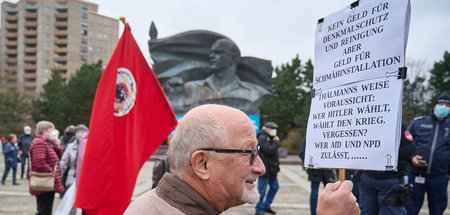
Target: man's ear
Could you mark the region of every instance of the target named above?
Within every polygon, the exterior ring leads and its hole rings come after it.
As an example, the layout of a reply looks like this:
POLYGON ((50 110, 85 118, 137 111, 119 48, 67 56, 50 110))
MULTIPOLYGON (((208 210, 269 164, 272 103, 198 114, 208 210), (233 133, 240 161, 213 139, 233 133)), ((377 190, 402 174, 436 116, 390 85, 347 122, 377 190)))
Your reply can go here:
POLYGON ((200 150, 194 152, 191 157, 191 163, 192 169, 194 174, 201 179, 206 180, 208 180, 210 177, 210 172, 208 168, 208 162, 210 161, 210 157, 208 153, 204 151, 200 150))

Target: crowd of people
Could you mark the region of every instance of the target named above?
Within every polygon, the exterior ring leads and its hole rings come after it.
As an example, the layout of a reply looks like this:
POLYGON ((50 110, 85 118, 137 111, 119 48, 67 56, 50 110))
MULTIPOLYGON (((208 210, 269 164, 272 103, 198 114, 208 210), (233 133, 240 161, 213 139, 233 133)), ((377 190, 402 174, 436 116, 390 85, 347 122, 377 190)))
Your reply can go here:
MULTIPOLYGON (((255 204, 255 213, 259 215, 267 213, 276 214, 271 205, 280 186, 277 177, 280 167, 278 155, 279 141, 277 134, 278 125, 273 122, 266 122, 259 133, 255 134, 252 122, 244 113, 236 109, 220 105, 202 105, 191 110, 183 116, 170 142, 168 153, 156 167, 160 169, 153 189, 142 195, 131 203, 124 214, 219 214, 232 207, 246 203, 255 204)), ((415 118, 408 127, 403 124, 398 163, 398 171, 377 172, 373 171, 352 171, 347 174, 347 180, 343 182, 337 181, 335 170, 307 170, 311 183, 310 204, 311 214, 362 214, 366 215, 387 214, 418 214, 423 204, 425 192, 427 195, 429 212, 433 215, 443 214, 447 206, 448 197, 447 190, 450 173, 450 121, 449 117, 450 105, 450 95, 441 95, 436 99, 429 116, 415 118), (324 189, 320 197, 318 193, 320 182, 324 184, 324 189)), ((21 135, 9 134, 2 150, 5 157, 5 169, 0 183, 4 184, 12 168, 12 185, 18 185, 16 175, 19 162, 21 166, 21 178, 30 178, 30 172, 55 172, 53 191, 41 191, 30 188, 30 194, 36 197, 37 207, 37 214, 51 214, 55 193, 61 193, 61 197, 76 193, 64 194, 64 191, 77 184, 89 129, 84 125, 68 126, 61 137, 52 122, 41 121, 36 124, 34 136, 30 126, 25 126, 21 135)), ((76 209, 72 208, 68 214, 76 214, 76 209)), ((304 147, 299 155, 304 160, 304 147)), ((303 148, 306 141, 302 140, 303 148)))
MULTIPOLYGON (((59 137, 59 132, 55 127, 53 123, 48 121, 39 121, 36 125, 35 135, 33 135, 31 127, 27 125, 23 129, 24 133, 17 138, 16 134, 12 133, 8 135, 7 142, 3 148, 3 153, 5 157, 5 170, 3 174, 1 182, 4 186, 10 170, 12 168, 12 179, 13 185, 19 185, 16 180, 18 163, 21 163, 21 171, 20 175, 23 180, 25 176, 28 180, 30 176, 30 171, 41 173, 50 172, 55 172, 53 191, 44 191, 29 189, 30 194, 36 197, 37 209, 37 214, 52 214, 53 205, 55 193, 60 193, 61 199, 66 191, 75 182, 80 170, 82 158, 84 154, 84 148, 87 141, 87 134, 88 128, 82 124, 75 126, 70 124, 65 130, 63 136, 59 137)), ((74 207, 69 214, 73 215, 77 213, 74 207)))

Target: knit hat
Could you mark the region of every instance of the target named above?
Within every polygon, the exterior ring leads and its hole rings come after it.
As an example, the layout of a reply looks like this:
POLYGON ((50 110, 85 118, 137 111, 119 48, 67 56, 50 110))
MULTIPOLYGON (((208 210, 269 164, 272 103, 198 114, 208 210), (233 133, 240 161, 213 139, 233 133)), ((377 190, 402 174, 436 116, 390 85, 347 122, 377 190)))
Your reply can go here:
POLYGON ((87 126, 83 124, 80 124, 76 126, 75 129, 75 133, 79 130, 83 130, 88 131, 88 130, 87 126))

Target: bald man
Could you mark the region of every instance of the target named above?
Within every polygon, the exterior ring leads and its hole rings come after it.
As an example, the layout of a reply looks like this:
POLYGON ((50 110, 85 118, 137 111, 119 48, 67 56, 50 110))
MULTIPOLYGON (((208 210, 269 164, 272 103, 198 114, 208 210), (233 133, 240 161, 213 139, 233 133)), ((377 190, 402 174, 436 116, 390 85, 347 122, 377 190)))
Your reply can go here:
MULTIPOLYGON (((184 115, 177 128, 169 145, 169 161, 171 172, 164 175, 156 188, 144 194, 131 203, 124 214, 169 214, 173 215, 182 214, 219 214, 228 209, 245 203, 254 204, 258 202, 259 196, 256 186, 257 177, 265 174, 265 168, 258 154, 256 134, 251 120, 241 111, 230 107, 219 105, 202 105, 191 110, 184 115)), ((355 197, 351 194, 352 183, 347 181, 342 184, 336 183, 326 187, 320 198, 318 206, 318 214, 359 214, 359 209, 355 197)))

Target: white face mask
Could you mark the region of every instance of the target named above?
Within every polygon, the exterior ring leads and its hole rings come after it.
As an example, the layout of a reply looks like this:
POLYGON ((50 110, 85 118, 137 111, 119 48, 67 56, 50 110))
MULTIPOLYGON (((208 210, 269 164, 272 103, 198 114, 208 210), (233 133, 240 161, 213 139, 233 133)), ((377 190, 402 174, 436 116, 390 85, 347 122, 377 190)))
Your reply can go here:
POLYGON ((76 137, 79 141, 81 139, 84 133, 85 132, 78 132, 80 133, 76 133, 76 137))
POLYGON ((276 136, 277 132, 277 130, 275 129, 271 129, 268 134, 273 137, 276 136))
POLYGON ((56 140, 57 138, 58 140, 59 132, 59 131, 55 129, 50 133, 50 135, 49 139, 52 141, 56 140))

